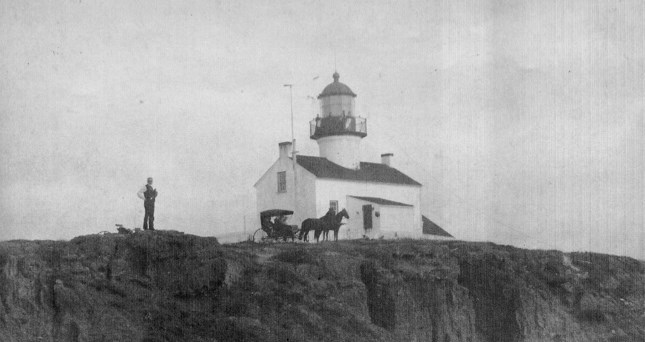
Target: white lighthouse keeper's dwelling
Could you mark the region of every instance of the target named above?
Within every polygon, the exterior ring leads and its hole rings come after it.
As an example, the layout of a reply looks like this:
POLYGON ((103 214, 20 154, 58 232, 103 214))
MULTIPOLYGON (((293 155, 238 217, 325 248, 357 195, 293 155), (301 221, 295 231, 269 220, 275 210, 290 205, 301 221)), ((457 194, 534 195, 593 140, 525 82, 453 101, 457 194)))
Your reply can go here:
MULTIPOLYGON (((331 206, 337 212, 345 207, 350 217, 340 229, 338 237, 346 239, 363 237, 378 238, 408 237, 413 238, 423 237, 423 223, 420 206, 422 185, 392 166, 393 154, 381 154, 381 163, 360 162, 359 145, 362 139, 367 136, 367 120, 357 115, 354 102, 357 95, 346 85, 339 81, 339 75, 336 71, 333 75, 333 82, 326 86, 318 97, 320 104, 320 114, 310 122, 310 138, 319 144, 319 157, 296 155, 296 163, 293 163, 292 142, 279 143, 279 157, 256 183, 258 213, 270 209, 282 209, 293 210, 294 214, 288 223, 300 225, 304 219, 323 216, 331 206)), ((433 231, 443 231, 437 225, 433 231)))

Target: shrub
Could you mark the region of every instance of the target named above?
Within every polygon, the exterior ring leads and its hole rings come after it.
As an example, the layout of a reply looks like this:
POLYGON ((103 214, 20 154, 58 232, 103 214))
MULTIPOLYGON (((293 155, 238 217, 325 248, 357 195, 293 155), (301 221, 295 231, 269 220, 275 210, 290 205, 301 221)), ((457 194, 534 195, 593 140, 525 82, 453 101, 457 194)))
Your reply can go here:
POLYGON ((127 297, 128 291, 122 286, 117 283, 102 279, 91 281, 90 286, 94 287, 98 291, 105 291, 111 294, 116 295, 120 297, 127 297))
POLYGON ((541 277, 549 286, 554 287, 558 287, 564 284, 569 280, 566 273, 566 269, 564 265, 560 262, 555 260, 548 260, 542 268, 538 273, 541 277))
POLYGON ((56 241, 54 242, 46 242, 39 246, 36 253, 40 258, 45 261, 47 265, 53 268, 60 268, 62 264, 62 261, 65 250, 66 244, 65 242, 56 241))
POLYGON ((615 294, 620 298, 625 298, 633 294, 643 290, 642 288, 635 279, 629 278, 630 279, 625 279, 621 281, 615 290, 615 294))
POLYGON ((309 253, 306 249, 302 248, 287 250, 276 255, 274 258, 279 261, 295 264, 314 264, 315 262, 314 258, 309 253))
POLYGON ((581 319, 588 322, 600 323, 605 321, 605 316, 602 310, 598 309, 585 309, 580 312, 578 316, 581 319))
POLYGON ((273 340, 271 332, 259 323, 257 323, 247 318, 237 318, 229 318, 218 321, 214 326, 215 334, 217 337, 218 341, 229 342, 227 341, 236 342, 248 342, 273 340))
POLYGON ((297 274, 288 267, 286 265, 282 265, 278 264, 279 265, 274 265, 267 270, 267 275, 270 279, 274 280, 280 284, 291 284, 295 282, 298 278, 297 274))
POLYGON ((378 246, 374 249, 369 249, 364 252, 366 259, 371 260, 378 262, 380 266, 386 268, 390 268, 394 266, 396 262, 394 257, 396 254, 395 252, 383 247, 378 246))
POLYGON ((8 262, 9 258, 9 254, 6 250, 2 249, 0 251, 0 269, 1 271, 8 262))
POLYGON ((145 276, 150 262, 148 250, 144 247, 140 246, 133 246, 128 250, 127 260, 130 266, 136 273, 142 276, 145 276))

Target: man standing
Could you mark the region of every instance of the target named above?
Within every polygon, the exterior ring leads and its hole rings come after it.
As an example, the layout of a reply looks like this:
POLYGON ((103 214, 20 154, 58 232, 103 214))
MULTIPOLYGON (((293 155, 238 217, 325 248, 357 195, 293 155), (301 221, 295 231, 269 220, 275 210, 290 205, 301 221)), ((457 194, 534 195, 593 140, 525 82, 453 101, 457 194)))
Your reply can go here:
POLYGON ((330 207, 328 211, 323 218, 330 224, 333 223, 333 219, 335 218, 336 213, 334 207, 330 207))
POLYGON ((153 182, 153 178, 149 177, 147 180, 147 184, 142 187, 137 194, 139 198, 144 199, 144 207, 145 211, 143 227, 144 230, 154 230, 154 210, 155 200, 157 196, 157 190, 152 187, 153 182))

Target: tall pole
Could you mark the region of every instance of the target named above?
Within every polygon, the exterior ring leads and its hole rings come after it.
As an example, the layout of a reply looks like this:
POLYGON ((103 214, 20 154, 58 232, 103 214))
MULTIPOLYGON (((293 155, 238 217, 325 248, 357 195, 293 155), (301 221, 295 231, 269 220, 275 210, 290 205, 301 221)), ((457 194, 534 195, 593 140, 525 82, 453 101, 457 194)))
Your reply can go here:
POLYGON ((292 93, 293 84, 284 84, 284 87, 289 87, 290 91, 290 102, 291 124, 292 151, 292 163, 294 184, 293 188, 293 201, 294 215, 296 211, 297 199, 297 172, 296 168, 297 160, 296 162, 297 157, 296 142, 294 135, 294 127, 293 104, 293 91, 292 93))
MULTIPOLYGON (((284 86, 288 86, 290 90, 290 103, 291 123, 291 134, 292 142, 295 141, 294 136, 294 126, 293 107, 293 97, 292 90, 293 84, 288 84, 284 86)), ((292 150, 295 151, 295 150, 296 149, 292 150)))

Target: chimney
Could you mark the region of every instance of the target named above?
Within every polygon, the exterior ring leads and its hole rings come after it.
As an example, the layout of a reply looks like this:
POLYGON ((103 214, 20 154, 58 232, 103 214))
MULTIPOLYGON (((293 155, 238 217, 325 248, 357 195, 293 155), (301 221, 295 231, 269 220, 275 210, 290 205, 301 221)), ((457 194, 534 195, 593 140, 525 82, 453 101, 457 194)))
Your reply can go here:
POLYGON ((288 158, 291 156, 292 148, 292 142, 286 141, 288 142, 283 142, 279 143, 279 157, 282 158, 288 158))
POLYGON ((384 153, 386 154, 381 154, 381 160, 382 164, 389 166, 391 166, 391 160, 393 156, 393 153, 384 153))

